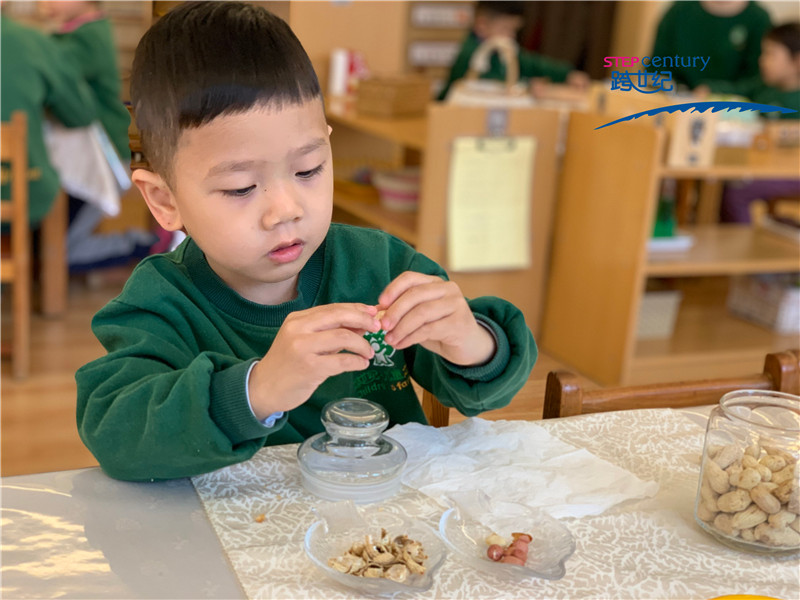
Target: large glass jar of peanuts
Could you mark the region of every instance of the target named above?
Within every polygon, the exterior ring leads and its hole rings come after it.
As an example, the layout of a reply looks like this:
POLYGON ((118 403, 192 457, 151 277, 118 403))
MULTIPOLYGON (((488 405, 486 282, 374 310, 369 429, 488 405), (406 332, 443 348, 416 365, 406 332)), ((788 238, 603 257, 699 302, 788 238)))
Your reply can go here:
POLYGON ((800 471, 797 466, 800 455, 800 397, 784 393, 754 390, 728 392, 712 411, 707 426, 695 510, 695 519, 700 526, 723 543, 738 549, 764 553, 800 552, 800 471))

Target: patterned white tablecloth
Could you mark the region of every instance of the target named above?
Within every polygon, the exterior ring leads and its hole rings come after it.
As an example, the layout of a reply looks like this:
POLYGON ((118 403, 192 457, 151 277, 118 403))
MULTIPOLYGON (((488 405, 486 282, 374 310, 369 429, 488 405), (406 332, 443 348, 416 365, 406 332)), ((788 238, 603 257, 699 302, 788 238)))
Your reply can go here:
MULTIPOLYGON (((521 584, 509 584, 472 570, 450 554, 437 575, 434 586, 418 598, 651 598, 711 598, 725 594, 759 594, 785 599, 800 598, 800 571, 797 557, 769 557, 742 553, 718 544, 694 523, 693 508, 705 427, 683 412, 664 409, 628 411, 535 422, 553 435, 628 470, 643 479, 659 481, 660 490, 655 497, 621 504, 597 516, 563 519, 576 539, 577 550, 567 563, 566 577, 557 581, 531 579, 521 584)), ((319 573, 303 552, 303 536, 315 517, 312 508, 320 501, 303 490, 296 462, 297 445, 264 448, 250 461, 192 479, 193 483, 234 570, 249 598, 353 598, 353 592, 337 586, 319 573), (262 523, 254 521, 258 514, 266 515, 262 523)), ((436 529, 443 507, 411 488, 405 488, 384 507, 423 520, 436 529)))

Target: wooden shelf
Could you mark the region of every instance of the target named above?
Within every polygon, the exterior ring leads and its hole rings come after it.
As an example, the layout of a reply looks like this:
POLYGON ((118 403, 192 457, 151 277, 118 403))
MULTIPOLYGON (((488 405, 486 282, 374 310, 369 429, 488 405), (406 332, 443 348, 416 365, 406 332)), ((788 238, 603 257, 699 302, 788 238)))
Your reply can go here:
POLYGON ((417 219, 417 212, 403 212, 390 210, 382 206, 379 201, 377 191, 372 194, 352 194, 340 189, 335 188, 333 201, 334 207, 351 215, 371 226, 385 231, 403 240, 409 244, 416 247, 418 243, 418 238, 416 225, 417 219))
POLYGON ((798 334, 783 335, 730 314, 724 305, 727 292, 727 279, 716 279, 683 286, 684 297, 677 317, 674 334, 669 339, 637 340, 629 369, 628 383, 635 384, 681 379, 699 379, 732 376, 753 370, 753 365, 760 364, 767 353, 797 347, 800 342, 798 334))
POLYGON ((800 270, 800 246, 790 240, 786 240, 777 235, 746 225, 711 225, 685 228, 686 232, 694 236, 694 245, 686 252, 666 253, 649 253, 645 270, 647 276, 673 277, 678 276, 730 275, 763 272, 790 272, 800 270))
POLYGON ((355 110, 351 101, 344 101, 336 99, 327 99, 326 103, 327 115, 330 120, 346 125, 358 130, 418 151, 424 151, 426 143, 427 129, 427 116, 388 118, 372 117, 358 114, 355 110))
POLYGON ((767 150, 728 148, 723 147, 717 149, 713 165, 709 167, 678 167, 662 166, 658 172, 661 177, 681 179, 716 179, 729 180, 791 178, 800 176, 800 149, 795 147, 787 148, 774 148, 767 150))

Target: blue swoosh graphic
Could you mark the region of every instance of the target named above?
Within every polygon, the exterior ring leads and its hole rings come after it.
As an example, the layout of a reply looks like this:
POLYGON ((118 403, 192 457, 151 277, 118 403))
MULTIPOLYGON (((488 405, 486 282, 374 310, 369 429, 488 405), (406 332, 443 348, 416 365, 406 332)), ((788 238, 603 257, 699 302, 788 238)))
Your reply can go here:
POLYGON ((600 129, 625 121, 636 119, 643 116, 650 116, 662 113, 684 112, 691 109, 694 112, 702 113, 710 109, 712 113, 720 111, 738 109, 742 112, 750 111, 792 113, 797 112, 797 110, 771 105, 747 102, 723 101, 709 101, 705 102, 697 102, 672 105, 657 108, 644 111, 618 119, 595 128, 595 130, 600 129))

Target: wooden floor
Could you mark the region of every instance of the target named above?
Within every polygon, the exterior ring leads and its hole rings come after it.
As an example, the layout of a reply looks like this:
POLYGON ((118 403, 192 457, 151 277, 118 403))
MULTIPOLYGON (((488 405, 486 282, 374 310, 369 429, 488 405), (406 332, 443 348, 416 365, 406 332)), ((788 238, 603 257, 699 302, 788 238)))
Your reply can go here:
MULTIPOLYGON (((73 280, 70 289, 70 309, 63 318, 49 320, 34 314, 32 326, 32 371, 28 379, 18 382, 11 377, 9 361, 3 359, 0 383, 0 473, 4 476, 79 468, 97 465, 95 459, 82 443, 75 428, 76 388, 74 373, 80 366, 102 355, 104 351, 91 332, 90 323, 94 313, 121 290, 124 273, 113 282, 95 283, 73 280)), ((486 419, 541 419, 545 379, 548 372, 563 366, 541 354, 528 385, 508 407, 482 414, 486 419)), ((453 410, 451 414, 451 424, 465 418, 453 410)))

